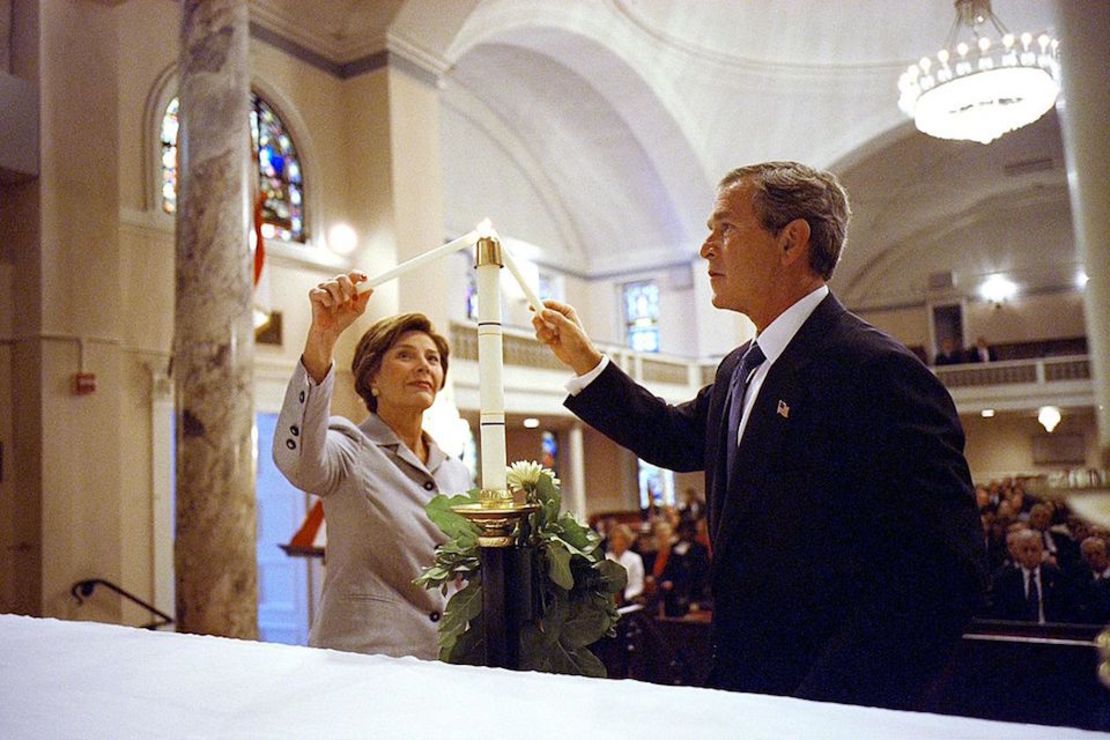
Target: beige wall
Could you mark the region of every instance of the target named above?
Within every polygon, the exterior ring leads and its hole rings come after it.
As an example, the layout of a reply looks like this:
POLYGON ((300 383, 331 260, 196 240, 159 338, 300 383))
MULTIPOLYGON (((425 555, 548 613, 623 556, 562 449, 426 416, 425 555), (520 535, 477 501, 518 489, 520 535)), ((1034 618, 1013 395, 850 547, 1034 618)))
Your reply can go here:
POLYGON ((969 303, 965 312, 965 337, 969 343, 982 334, 989 342, 1006 343, 1056 338, 1086 336, 1082 291, 1076 291, 1020 296, 998 307, 984 302, 969 303))
POLYGON ((981 482, 1007 475, 1038 474, 1078 467, 1098 467, 1097 438, 1095 420, 1092 410, 1073 410, 1063 409, 1063 418, 1053 434, 1083 434, 1087 445, 1087 459, 1085 465, 1037 465, 1033 463, 1032 437, 1046 434, 1045 430, 1037 421, 1034 413, 1000 413, 993 418, 985 419, 978 416, 961 417, 967 439, 965 453, 974 481, 981 482))
MULTIPOLYGON (((1083 295, 1081 291, 1069 289, 1032 295, 1020 295, 1000 306, 978 300, 970 300, 965 303, 964 322, 965 342, 970 346, 980 334, 991 343, 1008 343, 1057 338, 1085 336, 1083 295)), ((929 347, 929 308, 925 304, 901 308, 862 310, 857 312, 860 316, 905 344, 929 347)))

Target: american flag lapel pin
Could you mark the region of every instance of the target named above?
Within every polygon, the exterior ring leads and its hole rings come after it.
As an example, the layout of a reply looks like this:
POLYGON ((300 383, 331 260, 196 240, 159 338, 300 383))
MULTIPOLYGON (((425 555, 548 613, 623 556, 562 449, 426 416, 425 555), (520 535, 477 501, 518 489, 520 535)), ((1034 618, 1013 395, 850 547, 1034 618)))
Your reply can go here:
POLYGON ((785 418, 789 417, 790 408, 785 401, 780 399, 777 405, 777 414, 785 418))

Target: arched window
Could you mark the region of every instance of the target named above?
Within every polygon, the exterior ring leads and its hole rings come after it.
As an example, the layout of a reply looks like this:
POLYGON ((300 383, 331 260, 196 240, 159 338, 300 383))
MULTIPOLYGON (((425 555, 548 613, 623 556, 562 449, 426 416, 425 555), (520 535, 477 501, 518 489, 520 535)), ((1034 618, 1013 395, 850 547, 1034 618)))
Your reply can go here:
MULTIPOLYGON (((284 124, 267 102, 252 91, 251 97, 250 124, 252 143, 256 157, 257 185, 260 193, 264 196, 262 229, 264 237, 296 242, 305 242, 304 184, 302 170, 294 143, 284 124)), ((163 116, 160 132, 161 148, 161 180, 162 208, 166 213, 176 212, 177 175, 178 98, 174 97, 169 103, 163 116)))
POLYGON ((639 352, 659 352, 659 286, 654 280, 647 280, 622 285, 626 339, 628 346, 639 352))

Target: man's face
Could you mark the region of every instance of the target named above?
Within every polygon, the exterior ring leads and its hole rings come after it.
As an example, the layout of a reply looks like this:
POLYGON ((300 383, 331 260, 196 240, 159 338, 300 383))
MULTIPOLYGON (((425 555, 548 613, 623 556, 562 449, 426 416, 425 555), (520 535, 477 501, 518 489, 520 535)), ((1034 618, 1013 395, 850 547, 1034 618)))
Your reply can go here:
POLYGON ((1026 568, 1030 570, 1035 569, 1042 561, 1043 547, 1039 537, 1024 536, 1019 538, 1016 544, 1017 556, 1019 562, 1026 568))
POLYGON ((1090 539, 1082 541, 1081 550, 1083 558, 1093 572, 1101 573, 1109 565, 1105 543, 1102 540, 1090 539))
POLYGON ((1045 506, 1038 504, 1031 509, 1029 517, 1029 523, 1032 528, 1040 531, 1044 531, 1048 529, 1051 521, 1051 511, 1045 506))
POLYGON ((750 316, 756 311, 774 287, 774 278, 782 270, 781 255, 777 238, 760 224, 752 205, 752 185, 742 181, 718 192, 713 211, 707 223, 710 232, 700 250, 701 256, 707 260, 714 307, 735 310, 750 316))

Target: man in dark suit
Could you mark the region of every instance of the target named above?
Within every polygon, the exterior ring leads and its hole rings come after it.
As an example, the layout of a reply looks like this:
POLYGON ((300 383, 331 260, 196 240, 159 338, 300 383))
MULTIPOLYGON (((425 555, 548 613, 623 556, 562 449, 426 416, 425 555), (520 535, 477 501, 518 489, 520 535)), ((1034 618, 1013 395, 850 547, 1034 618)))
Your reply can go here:
POLYGON ((1072 585, 1058 568, 1043 560, 1044 550, 1040 534, 1034 530, 1025 529, 1014 534, 1016 563, 1011 567, 1002 568, 995 576, 991 591, 992 612, 997 619, 1041 623, 1074 621, 1079 617, 1075 595, 1072 585))
POLYGON ((961 350, 954 339, 947 337, 941 341, 941 347, 934 359, 934 364, 938 366, 956 364, 960 364, 966 361, 965 353, 961 350))
POLYGON ((671 406, 636 384, 592 345, 572 307, 554 301, 533 321, 537 337, 576 373, 566 405, 587 422, 649 462, 678 471, 704 470, 713 558, 712 567, 714 661, 710 683, 719 688, 888 707, 914 708, 947 662, 985 588, 985 561, 968 468, 963 456, 964 436, 950 396, 931 372, 906 348, 846 311, 826 287, 845 241, 849 211, 846 195, 834 176, 793 162, 774 162, 737 169, 722 180, 700 255, 707 260, 714 306, 747 314, 757 328, 757 338, 738 347, 721 361, 714 381, 686 403, 671 406))
POLYGON ((984 337, 981 336, 976 339, 976 344, 968 349, 966 353, 966 361, 974 363, 981 362, 992 362, 997 361, 997 355, 995 349, 989 345, 984 337))

